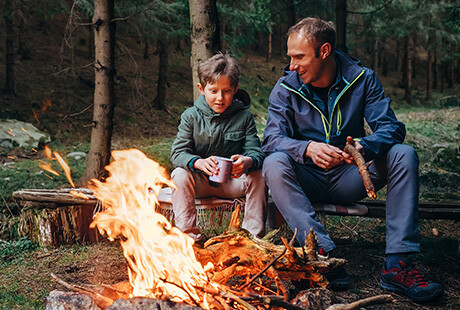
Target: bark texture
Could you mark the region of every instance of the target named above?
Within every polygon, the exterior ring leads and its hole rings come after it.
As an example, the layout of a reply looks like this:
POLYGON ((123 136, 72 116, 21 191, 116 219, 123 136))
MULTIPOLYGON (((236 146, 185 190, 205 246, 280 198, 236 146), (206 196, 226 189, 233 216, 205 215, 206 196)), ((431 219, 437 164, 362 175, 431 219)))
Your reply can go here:
POLYGON ((336 0, 336 16, 337 38, 337 48, 345 52, 347 52, 346 38, 346 30, 347 8, 347 1, 345 0, 336 0))
POLYGON ((214 53, 220 49, 220 32, 217 11, 216 0, 189 0, 191 29, 191 62, 193 82, 193 92, 194 100, 199 97, 199 92, 196 86, 199 83, 197 69, 197 65, 201 62, 211 57, 214 53))
POLYGON ((4 91, 14 96, 16 95, 15 90, 14 67, 14 40, 15 36, 12 18, 13 8, 12 0, 4 0, 4 14, 5 36, 5 86, 4 91))
POLYGON ((167 86, 168 64, 168 43, 163 39, 158 39, 159 61, 159 68, 157 86, 157 93, 156 97, 154 101, 154 106, 158 109, 162 110, 166 110, 166 94, 167 86))
POLYGON ((87 166, 80 182, 85 183, 93 178, 99 179, 105 176, 106 172, 104 168, 109 162, 110 158, 111 142, 113 127, 113 115, 115 106, 114 77, 116 73, 114 63, 114 24, 112 21, 114 4, 114 0, 94 0, 94 13, 93 20, 95 48, 95 90, 94 94, 93 127, 91 137, 90 150, 88 155, 87 166))

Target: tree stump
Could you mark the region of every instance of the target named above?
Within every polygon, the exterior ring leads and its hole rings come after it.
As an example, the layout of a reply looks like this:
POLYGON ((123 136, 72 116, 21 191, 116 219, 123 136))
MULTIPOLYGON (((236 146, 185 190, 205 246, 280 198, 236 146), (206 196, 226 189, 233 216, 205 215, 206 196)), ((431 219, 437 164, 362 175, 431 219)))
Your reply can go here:
POLYGON ((63 190, 23 190, 14 193, 13 197, 18 200, 23 208, 20 216, 19 235, 29 237, 31 240, 38 241, 41 246, 50 246, 54 247, 62 244, 85 243, 95 243, 102 239, 96 229, 88 227, 92 221, 95 207, 97 202, 94 198, 87 199, 75 197, 63 190))

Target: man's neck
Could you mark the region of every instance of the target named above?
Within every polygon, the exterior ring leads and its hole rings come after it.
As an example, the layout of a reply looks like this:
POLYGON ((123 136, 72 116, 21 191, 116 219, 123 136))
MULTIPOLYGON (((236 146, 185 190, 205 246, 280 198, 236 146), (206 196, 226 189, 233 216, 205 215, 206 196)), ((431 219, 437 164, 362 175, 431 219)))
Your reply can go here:
POLYGON ((334 56, 330 55, 328 59, 326 60, 325 65, 323 72, 323 76, 318 80, 310 84, 313 86, 319 88, 323 88, 328 86, 332 84, 336 77, 337 73, 337 64, 334 56))

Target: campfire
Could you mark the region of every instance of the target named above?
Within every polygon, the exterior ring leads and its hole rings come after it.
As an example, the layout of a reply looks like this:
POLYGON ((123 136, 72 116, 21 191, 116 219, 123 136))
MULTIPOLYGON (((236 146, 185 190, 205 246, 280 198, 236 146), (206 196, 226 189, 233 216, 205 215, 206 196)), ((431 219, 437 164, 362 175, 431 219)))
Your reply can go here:
POLYGON ((310 288, 317 288, 318 292, 327 291, 328 282, 317 270, 324 267, 334 268, 344 263, 343 259, 329 258, 318 255, 315 235, 312 231, 306 238, 305 247, 293 247, 295 236, 289 241, 281 237, 283 245, 276 245, 268 241, 277 231, 267 235, 264 239, 259 239, 251 235, 240 227, 240 207, 234 211, 228 229, 222 234, 208 240, 203 247, 194 246, 193 239, 172 225, 158 210, 158 194, 164 186, 175 187, 165 169, 138 150, 113 151, 113 162, 106 168, 111 175, 103 181, 93 180, 89 186, 95 197, 102 202, 102 210, 96 214, 91 225, 107 236, 112 241, 118 239, 122 246, 124 255, 128 263, 129 284, 125 283, 113 286, 104 286, 99 289, 69 284, 63 281, 57 275, 52 275, 55 280, 70 289, 89 296, 100 309, 110 308, 113 302, 118 299, 131 299, 141 297, 159 300, 165 300, 207 309, 306 309, 305 301, 298 297, 292 302, 287 283, 302 282, 310 288))

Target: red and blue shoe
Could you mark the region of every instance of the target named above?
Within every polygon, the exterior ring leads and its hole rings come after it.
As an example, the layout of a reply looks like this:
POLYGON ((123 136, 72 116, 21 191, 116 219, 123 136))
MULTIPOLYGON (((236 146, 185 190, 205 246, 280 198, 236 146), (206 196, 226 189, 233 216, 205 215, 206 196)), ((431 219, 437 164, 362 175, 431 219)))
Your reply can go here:
POLYGON ((432 300, 442 296, 444 292, 442 287, 440 284, 427 281, 419 272, 411 266, 407 265, 402 261, 399 261, 400 268, 396 267, 386 271, 385 262, 382 269, 380 286, 385 289, 392 291, 398 292, 408 297, 417 302, 424 302, 432 300))

